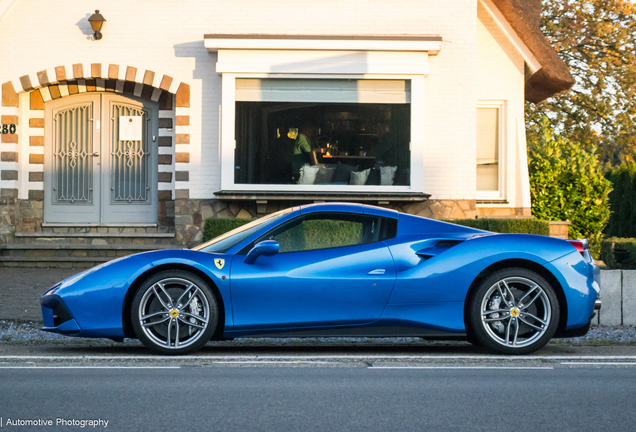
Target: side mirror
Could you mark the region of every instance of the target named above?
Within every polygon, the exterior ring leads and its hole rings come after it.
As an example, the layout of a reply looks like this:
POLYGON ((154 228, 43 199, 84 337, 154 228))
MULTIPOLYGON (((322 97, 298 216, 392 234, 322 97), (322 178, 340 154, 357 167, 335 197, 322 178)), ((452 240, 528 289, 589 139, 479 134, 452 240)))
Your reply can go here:
POLYGON ((279 251, 279 242, 272 240, 265 240, 255 245, 247 254, 244 262, 247 264, 253 264, 260 255, 271 256, 276 255, 279 251))

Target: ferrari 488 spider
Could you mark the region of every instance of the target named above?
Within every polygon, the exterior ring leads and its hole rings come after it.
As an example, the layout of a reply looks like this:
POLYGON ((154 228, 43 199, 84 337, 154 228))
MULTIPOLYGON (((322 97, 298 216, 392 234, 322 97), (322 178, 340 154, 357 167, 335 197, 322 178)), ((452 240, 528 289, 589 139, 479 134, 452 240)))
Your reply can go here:
POLYGON ((150 349, 159 354, 182 354, 194 352, 211 340, 245 337, 373 337, 410 336, 437 339, 465 339, 502 354, 527 354, 544 346, 551 338, 583 335, 588 331, 595 308, 599 308, 599 273, 585 242, 522 234, 497 234, 360 204, 315 204, 286 209, 254 221, 190 250, 165 250, 142 253, 110 261, 62 281, 41 296, 44 330, 81 337, 138 338, 150 349))

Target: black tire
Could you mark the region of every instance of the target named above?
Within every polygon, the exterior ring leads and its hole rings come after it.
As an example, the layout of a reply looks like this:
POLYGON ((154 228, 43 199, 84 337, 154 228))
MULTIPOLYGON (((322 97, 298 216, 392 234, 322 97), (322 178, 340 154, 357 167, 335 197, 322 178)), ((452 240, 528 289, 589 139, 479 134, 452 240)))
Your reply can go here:
POLYGON ((529 354, 538 350, 547 344, 554 335, 558 326, 560 315, 559 303, 553 287, 540 275, 524 268, 509 268, 496 271, 482 281, 469 298, 469 319, 466 332, 480 344, 491 351, 502 354, 515 355, 529 354), (496 310, 502 312, 490 312, 496 310))
POLYGON ((131 308, 131 324, 138 339, 153 352, 164 355, 182 355, 196 352, 210 340, 218 324, 218 302, 212 290, 204 280, 194 274, 181 270, 166 270, 152 276, 143 283, 136 292, 131 308))
POLYGON ((466 339, 470 344, 475 346, 477 347, 481 347, 482 345, 472 332, 467 327, 467 335, 466 339))

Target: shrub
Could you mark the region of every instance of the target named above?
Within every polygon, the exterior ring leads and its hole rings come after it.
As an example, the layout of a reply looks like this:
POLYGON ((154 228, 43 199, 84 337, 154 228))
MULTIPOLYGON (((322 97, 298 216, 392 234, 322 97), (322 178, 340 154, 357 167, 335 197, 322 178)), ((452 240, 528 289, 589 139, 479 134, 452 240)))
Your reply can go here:
POLYGON ((636 237, 636 164, 631 162, 609 170, 606 173, 606 178, 613 184, 613 189, 609 196, 610 204, 612 211, 607 228, 605 232, 607 236, 616 237, 636 237))
POLYGON ((603 240, 601 246, 601 257, 603 261, 609 268, 616 269, 636 269, 636 238, 618 238, 614 237, 603 240))
POLYGON ((570 221, 570 238, 587 238, 593 255, 598 257, 604 228, 609 219, 610 213, 608 194, 611 190, 611 183, 603 176, 596 154, 596 147, 592 146, 587 150, 579 143, 572 142, 555 134, 551 128, 546 117, 542 123, 541 132, 537 140, 528 143, 529 168, 533 215, 540 220, 555 221, 570 221))
POLYGON ((204 224, 203 233, 203 242, 208 241, 218 236, 241 226, 252 221, 251 219, 223 219, 207 218, 204 224))
POLYGON ((518 233, 542 235, 549 236, 549 222, 535 219, 491 219, 485 218, 483 219, 471 219, 449 220, 445 221, 452 223, 473 228, 500 233, 518 233))

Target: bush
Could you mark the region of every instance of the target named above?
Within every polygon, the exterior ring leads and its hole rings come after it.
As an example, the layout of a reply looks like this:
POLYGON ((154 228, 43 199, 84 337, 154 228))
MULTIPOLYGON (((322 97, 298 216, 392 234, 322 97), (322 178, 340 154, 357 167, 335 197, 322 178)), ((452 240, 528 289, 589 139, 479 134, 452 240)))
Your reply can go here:
POLYGON ((596 147, 592 145, 588 152, 580 143, 573 142, 554 134, 546 117, 543 121, 538 141, 528 142, 529 169, 532 200, 532 213, 537 219, 551 221, 570 221, 570 238, 587 238, 593 255, 598 257, 604 228, 610 218, 610 212, 608 195, 612 189, 611 184, 602 174, 596 154, 596 147))
POLYGON ((601 246, 601 257, 603 261, 609 268, 616 269, 636 269, 636 238, 618 238, 614 237, 603 240, 601 246))
POLYGON ((613 189, 609 196, 610 204, 612 211, 607 228, 605 231, 606 235, 612 237, 636 237, 636 164, 633 162, 622 165, 614 169, 611 169, 606 172, 606 178, 613 184, 613 189))
POLYGON ((252 221, 251 219, 223 219, 207 218, 204 224, 203 233, 203 242, 206 242, 218 236, 241 226, 252 221))
POLYGON ((517 233, 543 235, 549 236, 549 222, 535 219, 491 219, 485 218, 483 219, 471 219, 449 220, 445 221, 452 223, 473 228, 500 233, 517 233))

